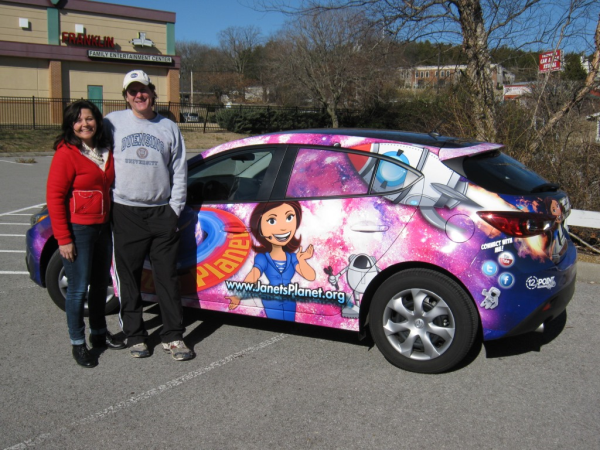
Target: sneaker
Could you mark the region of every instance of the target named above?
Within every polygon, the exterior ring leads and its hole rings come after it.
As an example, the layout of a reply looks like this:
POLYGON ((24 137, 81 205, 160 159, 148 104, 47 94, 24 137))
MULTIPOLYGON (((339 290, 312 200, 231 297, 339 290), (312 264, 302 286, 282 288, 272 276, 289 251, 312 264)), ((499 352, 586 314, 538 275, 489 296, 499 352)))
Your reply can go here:
POLYGON ((196 355, 192 350, 188 348, 182 340, 178 340, 167 343, 162 343, 163 349, 165 352, 169 352, 174 359, 180 361, 192 359, 196 355))
POLYGON ((130 347, 130 353, 132 357, 137 358, 142 358, 149 357, 150 353, 146 343, 142 342, 142 343, 135 344, 130 347))
POLYGON ((86 368, 92 368, 98 365, 98 361, 90 354, 84 342, 84 344, 78 345, 72 345, 72 353, 73 357, 77 363, 79 365, 86 368))

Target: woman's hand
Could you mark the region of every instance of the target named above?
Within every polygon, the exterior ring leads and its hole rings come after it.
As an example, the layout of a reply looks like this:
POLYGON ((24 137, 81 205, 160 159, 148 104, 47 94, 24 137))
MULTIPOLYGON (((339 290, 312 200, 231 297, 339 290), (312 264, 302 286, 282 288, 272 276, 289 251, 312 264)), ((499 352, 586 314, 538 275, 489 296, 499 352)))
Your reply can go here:
POLYGON ((311 243, 306 249, 305 251, 302 251, 302 247, 297 253, 297 259, 300 261, 304 261, 308 259, 312 258, 314 251, 313 245, 311 243))
POLYGON ((300 274, 304 278, 309 281, 314 281, 316 277, 316 273, 312 267, 308 264, 307 260, 313 257, 314 250, 313 246, 311 243, 303 252, 301 247, 296 255, 297 255, 298 264, 296 266, 296 272, 300 274))
POLYGON ((71 243, 63 245, 59 245, 59 251, 62 257, 68 261, 73 263, 76 257, 76 250, 75 246, 71 241, 71 243))

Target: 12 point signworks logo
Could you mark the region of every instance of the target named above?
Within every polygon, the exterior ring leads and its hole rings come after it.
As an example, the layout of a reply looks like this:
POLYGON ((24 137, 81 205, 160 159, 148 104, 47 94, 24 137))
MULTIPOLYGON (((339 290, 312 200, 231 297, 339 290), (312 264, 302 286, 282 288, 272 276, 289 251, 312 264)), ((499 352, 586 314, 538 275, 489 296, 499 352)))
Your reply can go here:
POLYGON ((538 289, 547 288, 545 289, 550 289, 556 286, 555 277, 538 278, 534 276, 530 276, 526 281, 526 287, 531 290, 538 289))

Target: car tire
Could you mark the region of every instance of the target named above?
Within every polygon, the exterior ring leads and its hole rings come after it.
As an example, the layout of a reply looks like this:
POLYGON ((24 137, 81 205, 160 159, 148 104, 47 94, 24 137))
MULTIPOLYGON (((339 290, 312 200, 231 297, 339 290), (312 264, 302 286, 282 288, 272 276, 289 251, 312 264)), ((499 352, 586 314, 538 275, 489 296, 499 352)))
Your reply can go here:
MULTIPOLYGON (((54 303, 62 310, 65 310, 66 293, 68 284, 68 280, 65 273, 61 256, 57 249, 50 259, 48 265, 46 272, 46 286, 49 294, 54 303)), ((111 282, 107 290, 105 314, 111 314, 119 307, 119 300, 114 294, 114 290, 111 282)), ((88 304, 86 300, 84 307, 84 316, 87 317, 89 316, 88 304)))
POLYGON ((479 326, 479 317, 475 306, 471 298, 460 285, 447 276, 429 269, 409 269, 398 273, 389 278, 377 289, 369 310, 369 326, 372 337, 380 351, 389 362, 404 370, 421 373, 438 373, 448 371, 462 361, 474 344, 479 326))

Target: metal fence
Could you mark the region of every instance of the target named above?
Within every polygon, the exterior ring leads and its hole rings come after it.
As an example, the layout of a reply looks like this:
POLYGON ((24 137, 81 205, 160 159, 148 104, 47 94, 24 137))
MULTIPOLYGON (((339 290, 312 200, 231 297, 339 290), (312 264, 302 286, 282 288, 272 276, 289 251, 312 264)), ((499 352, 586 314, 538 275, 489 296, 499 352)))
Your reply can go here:
MULTIPOLYGON (((58 129, 61 125, 65 107, 78 99, 64 99, 33 97, 0 97, 0 128, 7 129, 58 129)), ((217 123, 218 112, 224 109, 246 111, 260 111, 271 113, 278 111, 294 112, 293 117, 301 118, 306 113, 322 113, 322 109, 312 108, 297 108, 270 106, 240 105, 228 106, 209 104, 175 103, 170 102, 156 102, 155 110, 162 115, 176 122, 182 130, 197 130, 205 132, 228 131, 217 123)), ((104 116, 111 112, 125 109, 129 107, 125 100, 89 100, 97 105, 104 116)), ((344 116, 350 116, 356 112, 343 109, 340 113, 344 116)), ((266 114, 267 119, 271 114, 266 114)))
MULTIPOLYGON (((33 97, 0 97, 0 128, 9 129, 60 129, 63 117, 63 112, 66 106, 79 99, 64 99, 33 97)), ((169 118, 175 122, 183 129, 196 129, 206 132, 213 131, 227 131, 216 122, 216 112, 225 107, 217 105, 162 102, 157 102, 154 109, 162 115, 169 118)), ((123 100, 91 100, 100 110, 104 116, 111 112, 128 108, 128 104, 123 100)))

